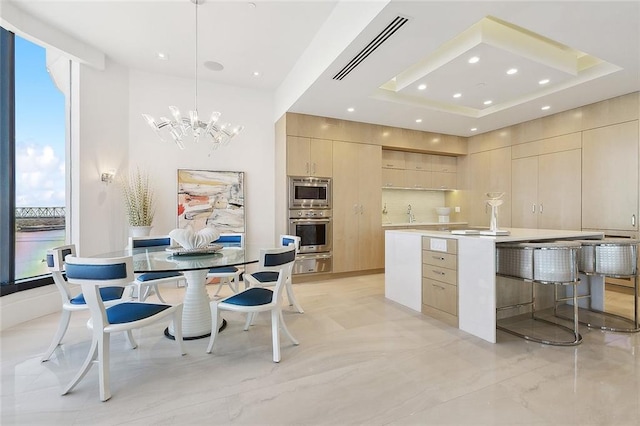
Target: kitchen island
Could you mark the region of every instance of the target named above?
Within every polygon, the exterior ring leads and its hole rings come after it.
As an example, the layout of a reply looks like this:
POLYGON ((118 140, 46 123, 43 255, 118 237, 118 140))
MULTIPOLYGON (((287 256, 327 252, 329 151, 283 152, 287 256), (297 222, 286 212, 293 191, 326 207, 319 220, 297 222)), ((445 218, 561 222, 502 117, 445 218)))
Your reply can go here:
POLYGON ((385 230, 385 297, 419 312, 422 312, 423 249, 444 253, 448 256, 455 255, 457 295, 457 322, 460 329, 492 343, 496 343, 496 244, 510 242, 539 242, 561 240, 592 239, 601 239, 605 236, 601 232, 591 231, 578 231, 508 228, 509 235, 495 236, 473 235, 457 235, 447 231, 411 230, 385 230), (428 237, 430 247, 423 247, 423 237, 428 237))

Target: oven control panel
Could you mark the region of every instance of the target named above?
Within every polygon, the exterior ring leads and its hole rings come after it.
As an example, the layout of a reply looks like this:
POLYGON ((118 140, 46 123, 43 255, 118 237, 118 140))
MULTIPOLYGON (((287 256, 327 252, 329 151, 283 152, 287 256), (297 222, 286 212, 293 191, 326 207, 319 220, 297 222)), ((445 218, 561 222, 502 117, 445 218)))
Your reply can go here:
POLYGON ((307 218, 314 219, 331 218, 331 210, 304 209, 306 210, 289 210, 289 218, 307 218))

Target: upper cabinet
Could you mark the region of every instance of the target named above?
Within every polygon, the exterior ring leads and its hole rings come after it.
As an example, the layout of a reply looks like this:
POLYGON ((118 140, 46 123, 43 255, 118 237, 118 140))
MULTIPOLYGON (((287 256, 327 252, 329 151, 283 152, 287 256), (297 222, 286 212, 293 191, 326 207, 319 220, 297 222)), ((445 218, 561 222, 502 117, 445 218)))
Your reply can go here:
POLYGON ((444 156, 412 152, 406 152, 390 150, 382 150, 382 185, 386 188, 405 188, 435 190, 441 190, 456 189, 457 185, 457 157, 444 156))
POLYGON ((333 142, 329 140, 292 136, 287 136, 287 175, 294 176, 307 176, 332 177, 332 156, 333 142))
POLYGON ((638 231, 639 130, 638 120, 620 124, 603 127, 583 132, 582 147, 582 228, 638 231))

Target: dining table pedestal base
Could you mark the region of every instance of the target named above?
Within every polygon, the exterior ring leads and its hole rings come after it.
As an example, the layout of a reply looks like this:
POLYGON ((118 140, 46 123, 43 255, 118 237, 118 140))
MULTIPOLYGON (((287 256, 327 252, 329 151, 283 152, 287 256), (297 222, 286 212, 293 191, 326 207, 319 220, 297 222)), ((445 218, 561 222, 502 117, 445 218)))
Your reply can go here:
MULTIPOLYGON (((211 333, 211 321, 210 299, 206 290, 206 277, 209 270, 203 269, 204 270, 183 271, 187 284, 183 304, 182 329, 184 340, 191 340, 209 337, 211 333)), ((165 335, 171 339, 174 335, 173 322, 165 331, 165 335)), ((220 331, 226 326, 226 322, 222 318, 217 326, 220 331)))

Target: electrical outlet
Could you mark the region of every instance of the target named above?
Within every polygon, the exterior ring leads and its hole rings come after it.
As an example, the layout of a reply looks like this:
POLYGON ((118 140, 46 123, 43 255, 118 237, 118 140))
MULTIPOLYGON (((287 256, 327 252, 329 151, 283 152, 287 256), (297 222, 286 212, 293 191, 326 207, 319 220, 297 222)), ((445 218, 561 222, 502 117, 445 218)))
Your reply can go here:
POLYGON ((460 213, 461 210, 459 206, 456 206, 454 210, 455 212, 456 213, 460 213))

